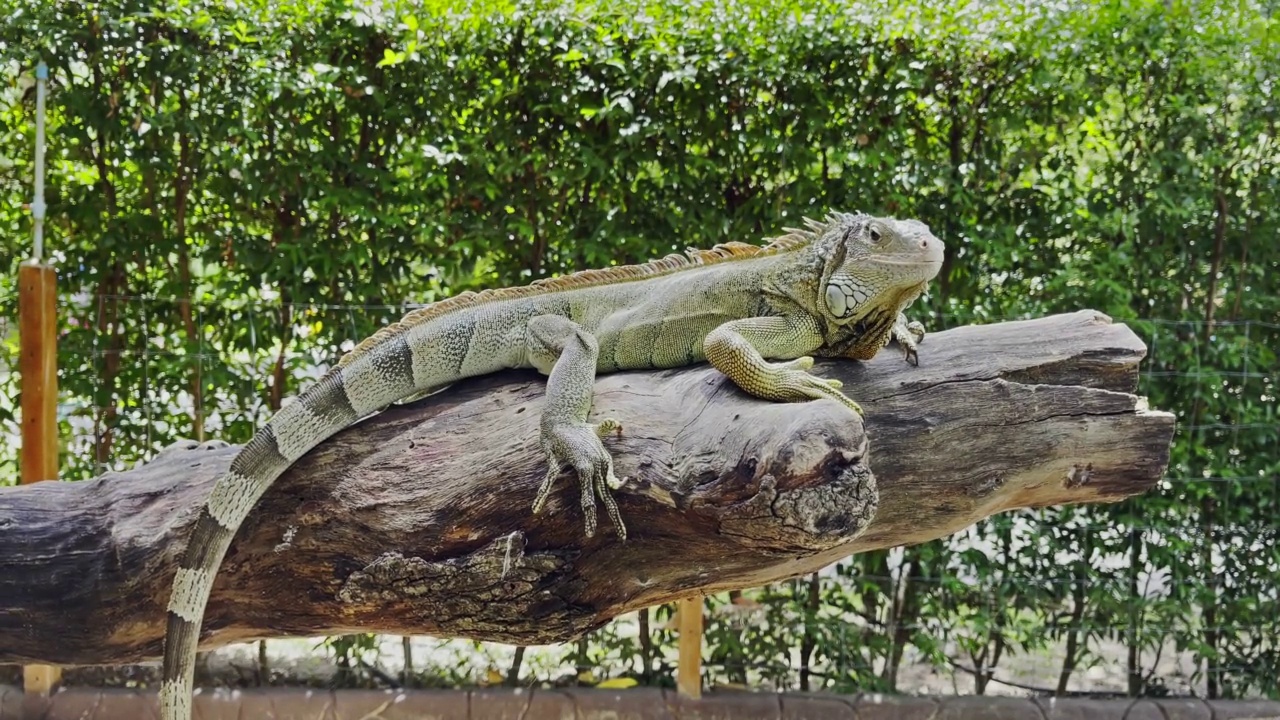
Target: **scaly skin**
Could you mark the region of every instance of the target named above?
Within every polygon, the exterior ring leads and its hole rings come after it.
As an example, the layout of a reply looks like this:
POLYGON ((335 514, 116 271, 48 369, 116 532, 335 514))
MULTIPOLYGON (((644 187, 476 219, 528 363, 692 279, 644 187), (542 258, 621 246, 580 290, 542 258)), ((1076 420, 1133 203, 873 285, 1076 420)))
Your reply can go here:
POLYGON ((578 474, 587 536, 596 530, 595 496, 599 495, 620 538, 627 532, 610 491, 619 484, 601 437, 622 430, 615 420, 588 421, 596 373, 616 370, 670 368, 708 361, 749 394, 786 403, 828 397, 861 414, 860 407, 840 391, 840 383, 810 374, 814 355, 869 360, 894 337, 912 361, 924 329, 901 314, 942 267, 943 245, 921 222, 834 213, 823 222, 806 221, 809 230, 794 230, 763 249, 735 242, 638 266, 586 272, 525 287, 462 295, 415 312, 362 343, 336 369, 283 408, 247 443, 215 486, 200 513, 174 581, 169 607, 161 696, 162 720, 190 720, 193 663, 204 611, 218 568, 237 530, 261 496, 288 466, 334 433, 391 404, 461 380, 509 368, 532 367, 549 376, 539 438, 550 467, 532 505, 535 513, 542 509, 564 464, 578 474))

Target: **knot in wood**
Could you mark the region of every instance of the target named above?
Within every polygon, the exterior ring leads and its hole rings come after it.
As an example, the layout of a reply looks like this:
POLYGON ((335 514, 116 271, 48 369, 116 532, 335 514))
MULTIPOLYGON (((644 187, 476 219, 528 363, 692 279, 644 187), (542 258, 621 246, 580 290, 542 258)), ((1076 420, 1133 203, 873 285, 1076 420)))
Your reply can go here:
POLYGON ((787 486, 781 487, 777 476, 767 473, 761 476, 757 492, 748 499, 724 509, 720 515, 722 533, 731 535, 745 545, 789 552, 824 550, 850 541, 862 534, 874 518, 879 505, 879 493, 875 478, 865 461, 867 445, 865 435, 857 449, 851 450, 842 443, 843 438, 820 435, 811 438, 813 446, 822 445, 825 452, 820 460, 810 464, 817 472, 810 478, 791 477, 787 486))

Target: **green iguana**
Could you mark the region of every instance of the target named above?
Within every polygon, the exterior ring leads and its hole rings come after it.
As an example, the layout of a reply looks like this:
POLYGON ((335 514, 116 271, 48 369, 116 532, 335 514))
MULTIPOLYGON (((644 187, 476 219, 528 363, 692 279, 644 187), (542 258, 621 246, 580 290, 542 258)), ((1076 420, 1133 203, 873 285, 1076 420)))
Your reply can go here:
POLYGON ((599 496, 621 538, 626 531, 610 490, 619 484, 601 437, 620 428, 615 420, 587 421, 597 372, 682 367, 706 360, 749 393, 764 399, 788 402, 830 397, 861 414, 861 408, 839 390, 841 383, 809 374, 815 356, 870 359, 894 337, 911 361, 924 330, 901 313, 940 271, 945 246, 919 221, 832 212, 823 222, 805 219, 806 230, 790 229, 765 247, 733 242, 637 265, 585 271, 520 287, 470 292, 418 309, 360 343, 328 374, 279 411, 252 437, 217 481, 198 518, 173 582, 166 633, 161 702, 163 720, 189 720, 194 660, 204 611, 219 567, 235 533, 256 502, 289 465, 336 432, 396 402, 464 379, 510 368, 534 368, 549 376, 539 438, 549 468, 532 504, 534 514, 542 508, 565 464, 579 476, 587 536, 596 530, 595 494, 599 496))

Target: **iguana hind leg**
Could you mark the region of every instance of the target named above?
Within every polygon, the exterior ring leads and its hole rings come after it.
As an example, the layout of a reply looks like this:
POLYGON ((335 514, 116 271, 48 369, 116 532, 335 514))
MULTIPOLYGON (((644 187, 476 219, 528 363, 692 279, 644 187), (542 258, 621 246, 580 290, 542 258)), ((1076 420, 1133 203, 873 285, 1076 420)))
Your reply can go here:
POLYGON ((564 465, 572 466, 579 478, 586 536, 594 536, 597 524, 595 497, 599 496, 607 511, 620 538, 626 539, 626 529, 611 491, 621 485, 614 473, 612 458, 601 442, 601 437, 611 432, 621 433, 621 424, 611 418, 597 423, 589 423, 587 419, 592 405, 598 350, 596 339, 579 325, 564 317, 547 315, 532 318, 525 329, 530 364, 548 376, 545 405, 541 419, 540 442, 548 463, 548 470, 533 504, 533 511, 536 515, 544 506, 564 465))
POLYGON ((812 318, 805 315, 794 317, 757 317, 727 322, 709 333, 704 342, 704 352, 709 362, 747 392, 765 399, 788 402, 802 401, 826 397, 835 399, 862 416, 862 407, 838 390, 842 385, 839 381, 820 378, 808 372, 813 364, 813 358, 803 353, 815 351, 821 344, 822 338, 812 318), (765 360, 765 356, 777 358, 795 358, 786 362, 774 363, 765 360))

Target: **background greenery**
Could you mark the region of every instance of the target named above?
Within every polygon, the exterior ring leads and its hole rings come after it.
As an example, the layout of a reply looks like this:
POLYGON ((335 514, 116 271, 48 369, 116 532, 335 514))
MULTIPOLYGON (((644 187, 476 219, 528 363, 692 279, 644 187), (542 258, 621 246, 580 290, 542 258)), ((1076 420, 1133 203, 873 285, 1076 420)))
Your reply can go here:
MULTIPOLYGON (((1280 695, 1280 532, 1276 349, 1280 344, 1276 77, 1280 46, 1274 3, 1165 1, 931 3, 620 0, 616 3, 184 0, 168 3, 0 0, 0 255, 1 431, 14 434, 14 276, 28 245, 34 99, 30 72, 37 56, 51 63, 49 235, 63 290, 60 349, 65 477, 83 478, 145 458, 178 436, 247 440, 253 429, 353 341, 412 305, 470 288, 518 283, 575 269, 644 260, 687 246, 758 238, 832 207, 922 218, 950 248, 942 279, 913 312, 933 328, 1095 307, 1133 326, 1150 345, 1141 391, 1180 419, 1169 475, 1159 490, 1116 506, 1054 509, 995 517, 947 541, 853 557, 822 576, 710 601, 707 680, 767 687, 896 690, 904 660, 967 668, 979 693, 1024 659, 1054 650, 1057 666, 1042 685, 1061 692, 1093 665, 1123 663, 1129 694, 1280 695), (1157 673, 1162 652, 1192 658, 1190 678, 1157 673)), ((659 628, 665 609, 565 648, 561 667, 670 684, 671 633, 659 628)), ((15 443, 0 446, 0 482, 15 481, 15 443)), ((338 638, 334 646, 349 659, 369 638, 338 638)), ((421 671, 446 682, 475 681, 444 667, 421 671)), ((527 669, 521 683, 547 679, 527 669)))

